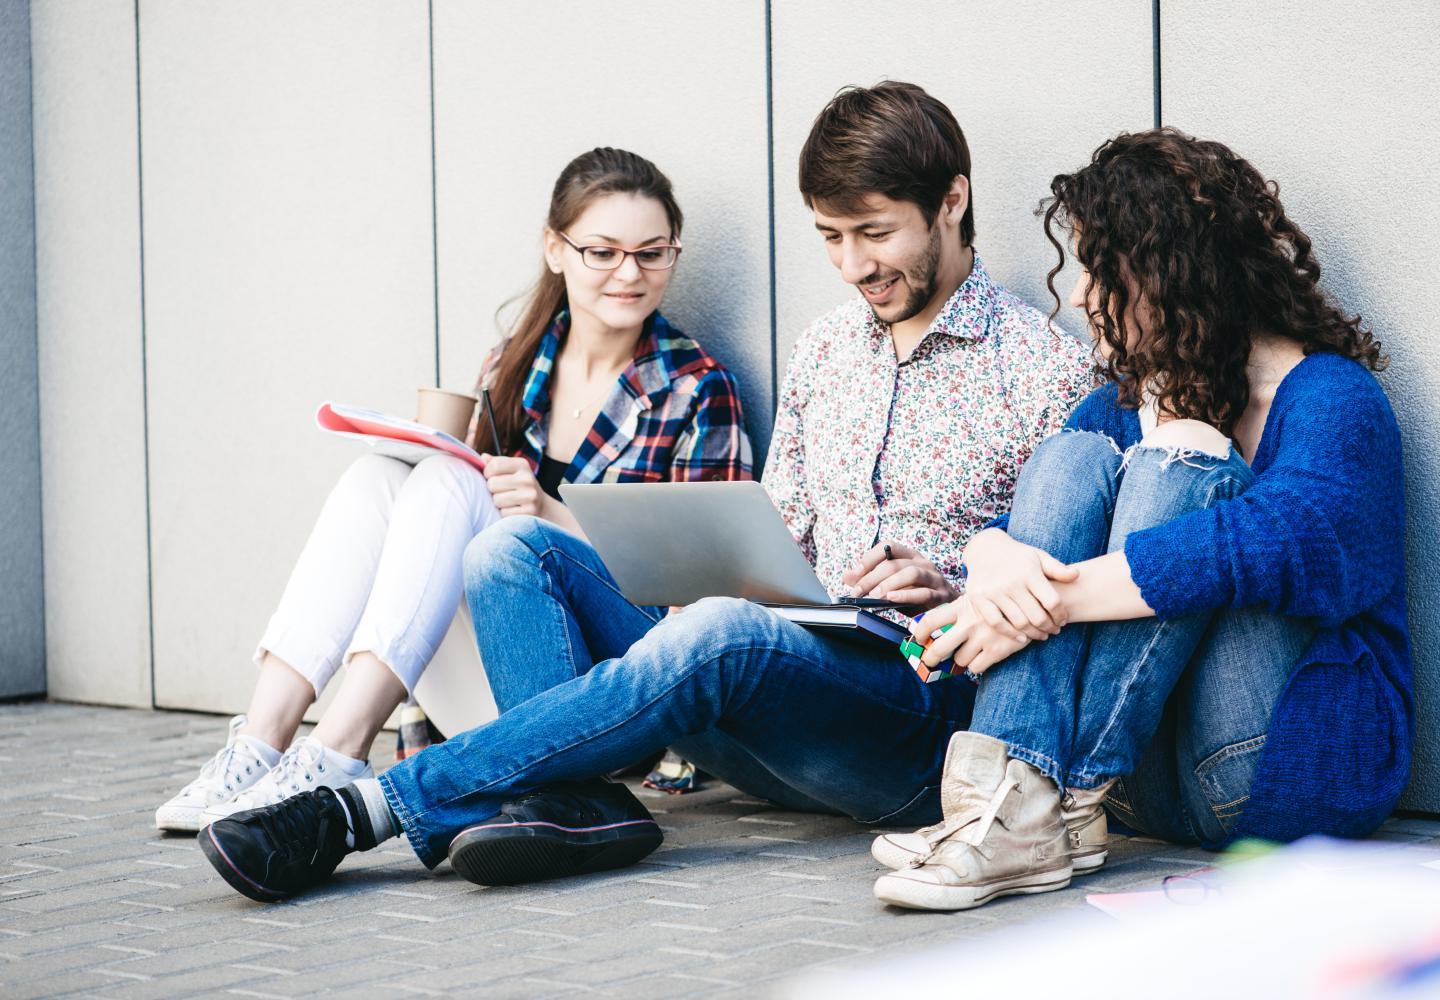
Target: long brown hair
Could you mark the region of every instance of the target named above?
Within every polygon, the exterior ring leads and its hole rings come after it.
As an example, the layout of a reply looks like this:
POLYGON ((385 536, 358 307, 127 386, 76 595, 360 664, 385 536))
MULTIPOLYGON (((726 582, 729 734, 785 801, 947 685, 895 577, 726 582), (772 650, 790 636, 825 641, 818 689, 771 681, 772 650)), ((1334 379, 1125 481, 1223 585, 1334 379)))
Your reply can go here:
POLYGON ((1099 300, 1092 318, 1111 354, 1102 364, 1125 406, 1138 406, 1140 387, 1154 393, 1159 410, 1175 417, 1203 420, 1229 435, 1249 402, 1248 360, 1255 332, 1262 331, 1298 340, 1306 354, 1331 351, 1379 371, 1388 363, 1370 330, 1338 309, 1319 287, 1320 267, 1312 255, 1312 241, 1283 211, 1276 184, 1222 143, 1198 140, 1171 127, 1121 135, 1099 146, 1084 169, 1052 179, 1052 197, 1041 204, 1047 236, 1060 256, 1047 281, 1058 312, 1060 299, 1053 282, 1065 262, 1065 247, 1053 229, 1076 236, 1075 255, 1089 273, 1099 300), (1137 309, 1145 327, 1133 341, 1126 323, 1137 309))
MULTIPOLYGON (((675 240, 680 236, 684 217, 675 199, 669 179, 650 161, 635 153, 603 146, 578 155, 563 169, 554 186, 545 225, 557 233, 569 228, 596 198, 612 194, 631 194, 657 200, 665 210, 675 240)), ((540 342, 559 311, 568 305, 563 276, 552 272, 542 261, 540 277, 526 297, 526 307, 507 339, 488 380, 500 440, 507 453, 520 447, 527 417, 522 407, 525 386, 540 342)))

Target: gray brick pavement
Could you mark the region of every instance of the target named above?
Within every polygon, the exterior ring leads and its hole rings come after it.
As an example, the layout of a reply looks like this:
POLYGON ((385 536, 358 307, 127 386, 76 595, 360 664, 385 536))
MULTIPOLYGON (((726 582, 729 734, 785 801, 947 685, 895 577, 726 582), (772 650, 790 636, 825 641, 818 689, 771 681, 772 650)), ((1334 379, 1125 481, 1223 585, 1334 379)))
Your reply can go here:
MULTIPOLYGON (((1210 863, 1206 853, 1137 838, 1115 840, 1107 868, 1061 892, 1002 901, 966 915, 901 913, 881 907, 870 894, 877 869, 867 854, 873 832, 842 819, 784 812, 718 784, 680 799, 640 790, 667 832, 665 847, 631 870, 522 888, 480 888, 458 878, 445 866, 428 873, 401 842, 343 863, 338 877, 319 891, 290 903, 263 907, 234 894, 209 868, 191 838, 159 835, 151 826, 155 806, 190 777, 223 737, 224 719, 187 713, 145 712, 67 705, 0 705, 0 997, 347 996, 625 997, 762 996, 786 976, 814 968, 849 967, 870 957, 1064 910, 1084 907, 1085 892, 1142 886, 1210 863)), ((1432 840, 1440 835, 1440 822, 1397 818, 1380 835, 1395 840, 1432 840)), ((383 737, 374 762, 384 766, 390 746, 383 737)))

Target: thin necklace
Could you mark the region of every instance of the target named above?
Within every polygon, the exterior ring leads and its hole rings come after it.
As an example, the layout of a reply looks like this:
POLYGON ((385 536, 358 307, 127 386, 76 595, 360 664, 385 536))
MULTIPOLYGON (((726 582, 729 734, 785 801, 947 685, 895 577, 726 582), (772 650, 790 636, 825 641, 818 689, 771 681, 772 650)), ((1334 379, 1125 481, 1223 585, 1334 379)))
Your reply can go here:
POLYGON ((592 407, 596 406, 607 399, 613 387, 613 382, 606 386, 603 394, 596 397, 581 406, 574 408, 571 412, 571 418, 577 420, 581 419, 584 412, 592 407))

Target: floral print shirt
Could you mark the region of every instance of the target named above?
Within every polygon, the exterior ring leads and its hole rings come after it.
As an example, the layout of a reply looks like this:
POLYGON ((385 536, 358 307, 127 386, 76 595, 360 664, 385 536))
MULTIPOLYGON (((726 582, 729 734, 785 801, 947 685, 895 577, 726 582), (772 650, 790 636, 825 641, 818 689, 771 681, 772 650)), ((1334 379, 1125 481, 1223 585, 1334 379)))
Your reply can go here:
POLYGON ((799 338, 787 369, 763 482, 832 597, 842 596, 842 574, 877 542, 900 542, 921 551, 960 590, 963 543, 990 520, 1008 511, 1020 468, 1040 441, 1061 428, 1072 408, 1100 383, 1089 347, 1056 329, 1045 316, 993 282, 976 253, 971 274, 944 306, 908 360, 898 363, 888 324, 878 320, 859 296, 816 321, 799 338))

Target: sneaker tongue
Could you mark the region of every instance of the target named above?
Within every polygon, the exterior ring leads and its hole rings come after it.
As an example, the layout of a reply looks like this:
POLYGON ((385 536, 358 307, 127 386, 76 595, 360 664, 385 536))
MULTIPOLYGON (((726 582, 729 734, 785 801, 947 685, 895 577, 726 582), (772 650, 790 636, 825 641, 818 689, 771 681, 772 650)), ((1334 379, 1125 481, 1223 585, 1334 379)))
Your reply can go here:
POLYGON ((977 816, 985 810, 995 791, 1004 780, 1009 755, 1003 742, 977 733, 957 732, 952 738, 948 748, 941 784, 941 799, 942 813, 947 824, 969 816, 977 816))

